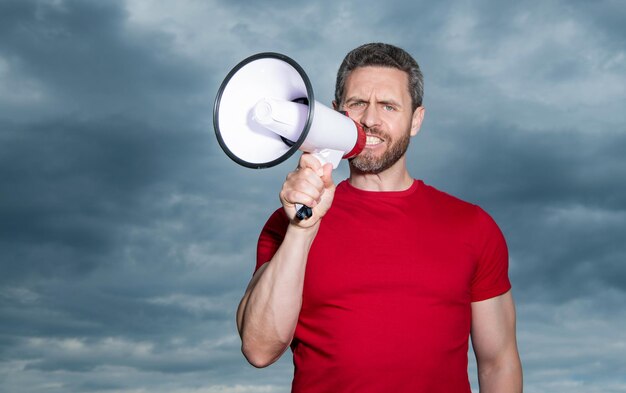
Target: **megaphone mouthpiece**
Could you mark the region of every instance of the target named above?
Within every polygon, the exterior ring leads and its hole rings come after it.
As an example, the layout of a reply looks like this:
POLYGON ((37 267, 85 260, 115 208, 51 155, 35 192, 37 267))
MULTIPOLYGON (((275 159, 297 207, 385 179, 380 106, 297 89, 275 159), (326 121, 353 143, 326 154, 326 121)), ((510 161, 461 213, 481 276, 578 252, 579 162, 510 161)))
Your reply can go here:
POLYGON ((255 105, 253 115, 253 119, 260 124, 266 126, 272 123, 275 120, 272 116, 273 111, 271 105, 267 99, 263 99, 255 105))
POLYGON ((285 138, 290 141, 297 141, 306 125, 309 110, 308 106, 290 101, 270 99, 271 98, 263 98, 253 107, 253 120, 268 129, 285 138))

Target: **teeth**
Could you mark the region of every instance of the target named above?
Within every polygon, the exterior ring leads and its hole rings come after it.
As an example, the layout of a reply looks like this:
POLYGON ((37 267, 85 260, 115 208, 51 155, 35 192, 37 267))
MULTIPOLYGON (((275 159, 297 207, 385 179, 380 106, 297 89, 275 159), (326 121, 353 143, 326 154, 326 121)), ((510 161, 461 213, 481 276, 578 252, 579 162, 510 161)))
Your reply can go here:
POLYGON ((382 142, 382 139, 379 138, 375 136, 369 135, 367 135, 366 139, 366 143, 367 145, 371 145, 378 144, 382 142))

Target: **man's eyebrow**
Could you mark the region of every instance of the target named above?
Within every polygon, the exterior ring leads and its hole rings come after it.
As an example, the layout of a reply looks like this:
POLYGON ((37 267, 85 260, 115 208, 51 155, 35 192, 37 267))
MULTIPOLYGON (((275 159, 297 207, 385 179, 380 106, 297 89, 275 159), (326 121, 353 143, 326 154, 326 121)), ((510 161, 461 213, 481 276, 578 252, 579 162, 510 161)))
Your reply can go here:
POLYGON ((354 102, 365 101, 364 99, 357 96, 352 96, 345 99, 344 102, 354 102))
MULTIPOLYGON (((378 104, 387 105, 391 105, 399 107, 403 106, 399 102, 393 99, 383 99, 377 101, 378 104)), ((347 98, 343 101, 346 103, 351 102, 368 102, 368 100, 367 99, 356 96, 352 96, 347 98)))
MULTIPOLYGON (((390 98, 391 99, 385 99, 379 100, 378 99, 377 104, 386 105, 391 105, 397 107, 402 107, 401 103, 395 100, 390 98)), ((358 102, 368 102, 368 100, 364 98, 362 98, 358 96, 352 96, 345 99, 343 103, 358 102)))
POLYGON ((402 106, 398 101, 391 99, 388 99, 384 100, 376 101, 380 104, 385 105, 389 105, 397 107, 402 107, 402 106))

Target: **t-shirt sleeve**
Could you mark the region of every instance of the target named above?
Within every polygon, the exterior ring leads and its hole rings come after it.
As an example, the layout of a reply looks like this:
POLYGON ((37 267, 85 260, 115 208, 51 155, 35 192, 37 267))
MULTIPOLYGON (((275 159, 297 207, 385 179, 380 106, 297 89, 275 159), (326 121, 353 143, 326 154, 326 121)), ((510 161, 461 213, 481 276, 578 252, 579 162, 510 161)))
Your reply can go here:
POLYGON ((283 209, 279 208, 270 216, 261 232, 257 245, 257 255, 255 272, 265 263, 271 260, 273 256, 282 243, 286 232, 289 221, 283 209))
POLYGON ((478 207, 477 250, 477 265, 472 282, 471 291, 471 301, 474 302, 489 299, 503 294, 510 290, 511 286, 508 274, 508 267, 509 263, 507 246, 506 241, 500 229, 492 218, 483 210, 478 207))

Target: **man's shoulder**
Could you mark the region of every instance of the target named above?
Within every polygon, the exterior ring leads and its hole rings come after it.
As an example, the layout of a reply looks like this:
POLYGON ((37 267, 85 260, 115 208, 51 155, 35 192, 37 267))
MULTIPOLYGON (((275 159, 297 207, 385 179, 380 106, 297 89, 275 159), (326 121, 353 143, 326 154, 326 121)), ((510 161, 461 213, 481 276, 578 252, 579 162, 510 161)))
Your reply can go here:
POLYGON ((450 193, 441 190, 420 180, 417 180, 422 184, 420 184, 423 196, 428 199, 428 200, 438 204, 445 205, 446 207, 465 210, 465 209, 474 211, 479 207, 475 204, 467 201, 450 193))
POLYGON ((441 219, 448 219, 454 221, 457 225, 468 226, 477 230, 486 226, 497 226, 490 214, 477 204, 465 200, 446 192, 442 191, 431 185, 423 184, 422 191, 422 197, 431 213, 441 219))

